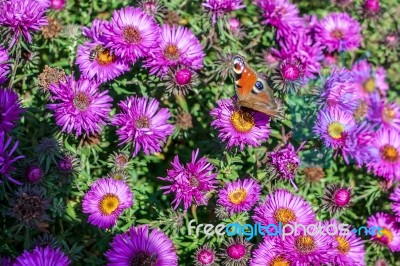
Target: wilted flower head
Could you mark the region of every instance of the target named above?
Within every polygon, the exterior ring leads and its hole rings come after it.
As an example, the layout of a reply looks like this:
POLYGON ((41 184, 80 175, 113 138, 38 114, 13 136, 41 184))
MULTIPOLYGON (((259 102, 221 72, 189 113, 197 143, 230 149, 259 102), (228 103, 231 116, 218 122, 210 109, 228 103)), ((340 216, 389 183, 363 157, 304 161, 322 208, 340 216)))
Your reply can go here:
POLYGON ((7 133, 11 131, 15 126, 16 122, 20 119, 20 116, 23 111, 20 103, 19 98, 17 93, 10 89, 4 89, 0 87, 0 132, 4 132, 7 133))
POLYGON ((44 164, 48 161, 49 162, 53 162, 55 163, 57 159, 61 157, 61 147, 60 143, 57 139, 53 138, 44 138, 39 141, 39 142, 35 147, 34 149, 37 154, 38 160, 39 160, 39 164, 43 165, 44 164))
POLYGON ((201 69, 203 66, 203 60, 205 56, 202 45, 196 36, 192 32, 190 29, 180 26, 164 24, 161 28, 158 40, 157 47, 152 50, 146 63, 146 67, 150 68, 150 73, 162 76, 168 72, 168 68, 180 66, 195 70, 201 69))
POLYGON ((323 179, 326 175, 322 167, 318 166, 310 166, 303 168, 302 171, 307 182, 312 183, 317 183, 323 179))
POLYGON ((46 65, 42 73, 38 76, 39 82, 39 86, 46 92, 49 88, 50 84, 54 83, 59 86, 60 82, 64 82, 66 81, 66 77, 65 73, 63 69, 56 68, 52 68, 46 65))
POLYGON ((245 7, 246 6, 242 4, 243 0, 207 0, 203 1, 202 6, 206 8, 208 10, 209 14, 212 19, 212 23, 215 24, 217 20, 221 18, 226 14, 235 10, 241 9, 245 7))
POLYGON ((351 204, 352 190, 351 188, 343 187, 339 185, 335 184, 336 185, 327 185, 325 188, 324 193, 322 197, 322 207, 329 211, 332 214, 336 214, 343 210, 348 208, 351 204))
POLYGON ((210 246, 210 245, 207 244, 198 248, 197 249, 194 255, 192 256, 194 260, 195 266, 217 266, 218 260, 215 249, 210 246))
POLYGON ((164 194, 175 193, 175 198, 172 202, 175 210, 183 201, 185 212, 192 204, 199 205, 207 205, 208 201, 207 193, 216 188, 217 181, 216 178, 217 174, 213 173, 214 167, 204 156, 197 161, 199 151, 198 149, 192 152, 192 160, 184 166, 181 163, 178 156, 175 156, 174 160, 171 164, 173 168, 167 171, 167 177, 157 177, 172 184, 163 187, 160 189, 165 190, 164 194))
POLYGON ((47 20, 45 17, 45 9, 41 6, 39 2, 35 1, 27 0, 5 0, 0 3, 0 9, 4 12, 0 12, 0 24, 10 33, 9 38, 12 37, 12 40, 8 39, 8 41, 11 41, 10 46, 12 46, 20 37, 24 37, 30 44, 32 41, 32 33, 39 30, 41 26, 47 25, 47 20))
POLYGON ((115 236, 111 244, 111 248, 105 253, 105 255, 110 265, 121 265, 142 266, 146 265, 169 266, 178 266, 178 257, 176 253, 174 245, 171 239, 161 231, 157 229, 149 229, 148 225, 136 227, 130 228, 127 232, 115 236))
POLYGON ((155 17, 158 15, 162 16, 162 14, 161 14, 164 9, 164 7, 162 4, 161 0, 141 0, 139 5, 142 10, 149 15, 155 17))
POLYGON ((41 231, 47 231, 48 223, 50 219, 46 212, 50 206, 50 200, 46 197, 44 188, 37 186, 33 186, 29 184, 20 187, 15 191, 13 197, 10 198, 10 208, 8 214, 16 219, 24 226, 29 228, 33 227, 41 231))
POLYGON ((122 150, 124 151, 113 152, 113 154, 109 156, 108 162, 110 166, 114 169, 119 170, 124 170, 128 168, 129 168, 131 162, 130 160, 130 156, 128 151, 122 150))
POLYGON ((62 82, 58 85, 52 83, 49 88, 51 94, 51 98, 54 103, 46 105, 47 107, 55 112, 55 116, 56 124, 61 127, 61 131, 69 133, 75 132, 76 137, 85 133, 87 135, 99 133, 101 132, 101 125, 105 125, 108 120, 108 115, 111 110, 112 103, 112 98, 107 95, 108 91, 99 92, 98 86, 101 85, 91 80, 83 79, 76 81, 72 76, 68 76, 66 82, 62 82))
MULTIPOLYGON (((15 167, 11 165, 18 160, 25 157, 23 155, 12 157, 13 154, 16 150, 18 146, 19 142, 17 141, 15 142, 13 146, 10 146, 12 141, 11 137, 6 138, 6 136, 4 132, 0 132, 0 175, 4 176, 9 180, 14 183, 20 185, 22 185, 22 183, 18 181, 11 177, 10 172, 14 170, 16 168, 15 167)), ((0 183, 2 182, 0 179, 0 183)))
POLYGON ((58 36, 62 29, 62 26, 59 21, 55 18, 48 17, 48 24, 44 26, 41 27, 42 34, 44 38, 49 39, 53 39, 58 36))
POLYGON ((349 51, 357 49, 360 45, 362 38, 361 32, 361 28, 360 24, 346 13, 330 13, 321 20, 317 28, 317 35, 321 42, 321 43, 325 45, 329 52, 338 51, 340 52, 345 51, 349 51))
POLYGON ((222 99, 217 102, 218 106, 211 111, 210 114, 215 120, 210 124, 214 127, 219 130, 219 135, 217 136, 227 143, 227 147, 238 146, 242 151, 246 145, 253 146, 260 146, 262 142, 266 141, 269 137, 270 129, 269 123, 271 119, 266 115, 260 112, 252 111, 236 110, 233 101, 230 99, 222 99))
POLYGON ((136 156, 140 150, 143 150, 146 155, 161 151, 162 144, 166 142, 167 137, 173 133, 174 126, 168 123, 170 116, 169 110, 166 108, 159 109, 159 102, 155 99, 151 99, 147 97, 139 97, 133 96, 119 103, 119 107, 121 108, 121 113, 118 113, 114 118, 112 124, 119 127, 117 130, 117 134, 119 137, 120 145, 128 143, 134 147, 133 156, 136 156))

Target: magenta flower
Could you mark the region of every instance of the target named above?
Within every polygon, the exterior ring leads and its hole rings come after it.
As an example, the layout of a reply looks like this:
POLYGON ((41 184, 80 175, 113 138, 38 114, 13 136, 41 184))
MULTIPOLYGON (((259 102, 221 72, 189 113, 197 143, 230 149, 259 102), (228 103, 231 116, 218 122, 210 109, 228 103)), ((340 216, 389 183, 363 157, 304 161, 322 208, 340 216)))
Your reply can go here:
POLYGON ((157 46, 157 38, 159 35, 159 29, 153 18, 144 12, 139 8, 134 8, 129 6, 118 10, 114 11, 110 23, 106 23, 103 32, 103 36, 106 42, 106 48, 112 49, 115 54, 116 55, 125 60, 135 62, 139 58, 148 56, 150 51, 152 51, 157 46))
POLYGON ((340 185, 334 184, 330 184, 325 187, 323 195, 321 199, 322 199, 322 203, 321 207, 327 210, 332 214, 336 214, 343 210, 348 208, 351 204, 352 194, 352 189, 347 187, 341 187, 340 185))
POLYGON ((250 211, 253 206, 257 203, 260 197, 261 191, 261 187, 255 180, 251 178, 246 178, 248 179, 239 180, 232 182, 227 183, 225 187, 219 190, 218 198, 217 203, 225 207, 226 210, 230 212, 231 215, 236 212, 250 211))
POLYGON ((212 23, 215 24, 217 19, 218 19, 222 18, 225 14, 231 12, 235 10, 241 9, 245 7, 246 6, 242 4, 243 0, 204 0, 202 4, 209 12, 212 19, 212 23))
POLYGON ((292 91, 296 92, 304 83, 305 81, 303 64, 298 60, 284 59, 278 66, 275 70, 271 78, 273 82, 275 88, 284 92, 292 91))
POLYGON ((180 203, 183 202, 185 212, 192 204, 199 205, 208 205, 208 193, 216 188, 217 181, 216 178, 217 174, 213 173, 214 167, 211 163, 210 164, 204 156, 197 161, 199 150, 197 150, 192 152, 192 160, 184 166, 181 163, 178 156, 175 156, 174 160, 171 164, 173 168, 167 171, 167 177, 157 177, 160 179, 171 183, 171 185, 164 186, 160 189, 165 190, 164 194, 175 193, 175 198, 171 204, 173 204, 175 209, 177 209, 180 203))
POLYGON ((344 112, 338 108, 326 108, 319 111, 316 122, 314 128, 314 133, 321 137, 327 147, 331 147, 334 149, 342 148, 344 144, 348 135, 348 132, 351 131, 356 124, 353 118, 350 114, 344 112))
POLYGON ((111 178, 103 178, 96 181, 91 185, 90 189, 84 196, 82 203, 82 209, 84 213, 89 214, 88 222, 99 227, 104 229, 109 228, 115 225, 119 217, 124 211, 132 206, 133 202, 133 195, 129 186, 124 181, 111 178))
POLYGON ((288 260, 284 255, 285 251, 279 249, 277 246, 278 239, 274 237, 265 237, 262 242, 258 247, 258 248, 253 251, 253 256, 250 262, 250 266, 255 266, 276 265, 280 265, 284 266, 295 265, 293 261, 288 260))
POLYGON ((224 241, 224 246, 221 253, 220 252, 220 256, 222 259, 222 265, 226 265, 226 266, 230 265, 241 266, 248 265, 251 256, 251 252, 252 244, 249 242, 243 239, 242 237, 238 238, 229 237, 228 241, 224 241))
POLYGON ((147 97, 140 97, 132 96, 118 104, 121 109, 121 113, 116 114, 113 119, 112 125, 118 126, 117 133, 121 145, 129 143, 134 147, 133 156, 136 156, 140 150, 143 150, 146 155, 148 155, 152 153, 161 152, 162 146, 166 141, 167 137, 173 133, 174 126, 168 123, 168 119, 170 118, 170 114, 167 108, 163 108, 159 109, 159 102, 155 99, 150 99, 147 97))
POLYGON ((32 33, 39 30, 41 26, 47 25, 47 20, 45 17, 45 9, 41 6, 39 2, 28 0, 6 0, 1 2, 0 3, 0 10, 3 10, 0 13, 0 25, 4 27, 9 30, 10 34, 7 40, 12 37, 10 47, 12 47, 19 37, 24 37, 30 44, 32 41, 32 33))
POLYGON ((51 98, 54 103, 46 105, 47 107, 55 112, 55 116, 56 124, 61 127, 63 132, 70 133, 74 131, 76 136, 80 136, 84 133, 88 135, 99 133, 101 129, 100 125, 105 125, 108 120, 108 115, 111 110, 112 103, 112 98, 107 95, 108 91, 99 92, 98 88, 99 84, 95 82, 86 79, 82 79, 75 81, 73 77, 69 75, 65 82, 60 81, 59 85, 52 83, 49 88, 51 94, 51 98))
POLYGON ((51 8, 56 10, 60 10, 64 8, 66 3, 66 0, 51 0, 51 8))
POLYGON ((321 20, 317 29, 317 33, 318 37, 321 41, 321 43, 325 45, 329 52, 338 51, 340 52, 345 51, 349 51, 357 49, 362 41, 361 28, 360 24, 346 13, 330 13, 321 20))
POLYGON ((292 224, 296 223, 305 225, 306 226, 315 222, 315 215, 310 204, 306 201, 300 196, 296 196, 288 191, 283 189, 279 189, 268 195, 265 201, 258 204, 254 211, 254 215, 252 217, 255 222, 259 222, 263 225, 273 224, 277 224, 282 223, 283 225, 288 224, 292 224))
POLYGON ((368 170, 373 172, 376 175, 382 177, 386 179, 400 179, 400 134, 397 130, 391 129, 382 128, 377 131, 371 143, 371 147, 377 151, 375 160, 370 161, 367 165, 368 170))
POLYGON ((303 29, 303 22, 299 15, 299 11, 296 5, 289 2, 289 0, 257 0, 256 5, 261 8, 263 19, 264 19, 262 23, 277 28, 277 37, 280 38, 287 37, 293 34, 297 31, 303 29))
POLYGON ((126 232, 115 236, 111 244, 111 248, 105 254, 108 261, 107 265, 112 266, 131 265, 135 266, 144 265, 171 266, 178 266, 178 257, 176 253, 174 245, 171 239, 161 231, 158 229, 154 229, 150 231, 148 225, 133 227, 126 232))
POLYGON ((369 113, 368 111, 367 119, 374 124, 388 129, 392 129, 400 131, 400 105, 395 102, 387 102, 387 100, 380 100, 380 96, 376 96, 376 100, 371 103, 371 109, 369 113))
POLYGON ((168 67, 176 67, 179 65, 195 70, 201 69, 203 66, 203 60, 205 56, 202 46, 196 36, 192 33, 190 29, 180 26, 164 24, 161 28, 161 31, 158 38, 158 46, 151 51, 148 59, 145 65, 150 68, 150 74, 165 75, 168 71, 168 67))
POLYGON ((102 44, 96 43, 87 42, 84 44, 79 46, 77 55, 76 64, 78 64, 80 70, 85 78, 91 79, 95 78, 97 82, 104 82, 109 81, 121 75, 126 72, 130 69, 128 63, 117 56, 113 54, 112 50, 104 48, 102 44))
POLYGON ((17 93, 10 89, 4 89, 0 88, 0 132, 4 132, 9 133, 15 126, 16 122, 19 122, 20 116, 23 111, 21 107, 17 93))
POLYGON ((216 262, 218 262, 218 257, 217 257, 215 249, 214 249, 207 244, 197 249, 193 257, 194 259, 194 266, 217 266, 216 262))
POLYGON ((9 70, 10 65, 9 64, 7 61, 9 60, 9 56, 7 50, 0 46, 0 85, 4 83, 6 81, 9 70))
POLYGON ((91 24, 91 28, 86 27, 82 27, 82 31, 83 35, 92 40, 93 43, 97 43, 105 45, 106 41, 104 34, 106 27, 111 27, 110 22, 100 19, 94 19, 91 24))
POLYGON ((374 226, 374 227, 378 228, 378 225, 381 229, 376 235, 372 237, 372 241, 379 244, 387 247, 393 252, 400 251, 400 230, 398 226, 395 221, 395 219, 393 216, 386 213, 379 212, 374 215, 370 216, 367 221, 367 226, 370 227, 374 226))
MULTIPOLYGON (((22 158, 24 158, 24 156, 20 155, 21 156, 12 157, 13 154, 16 150, 18 146, 19 142, 17 140, 13 146, 10 146, 12 139, 11 137, 7 138, 4 132, 0 132, 0 175, 5 177, 12 182, 19 185, 22 185, 22 183, 16 180, 11 177, 10 172, 14 170, 16 168, 12 166, 13 163, 22 158), (7 149, 10 148, 10 150, 7 149)), ((1 179, 0 183, 2 183, 1 179)))
POLYGON ((209 113, 216 119, 210 124, 215 128, 219 130, 219 135, 217 136, 227 143, 228 148, 234 146, 239 146, 242 151, 246 145, 257 147, 256 146, 262 145, 260 144, 268 139, 270 131, 270 125, 269 127, 270 118, 266 115, 262 113, 253 111, 241 111, 236 109, 232 100, 230 99, 222 99, 217 102, 218 106, 209 113))
POLYGON ((37 246, 32 252, 25 250, 24 253, 17 257, 15 261, 14 266, 27 266, 25 265, 34 266, 42 266, 49 265, 66 266, 71 265, 71 260, 59 249, 54 249, 50 246, 42 247, 37 246))
POLYGON ((397 222, 400 222, 400 187, 397 187, 390 195, 390 199, 392 202, 391 208, 392 210, 395 214, 396 215, 395 218, 397 222))

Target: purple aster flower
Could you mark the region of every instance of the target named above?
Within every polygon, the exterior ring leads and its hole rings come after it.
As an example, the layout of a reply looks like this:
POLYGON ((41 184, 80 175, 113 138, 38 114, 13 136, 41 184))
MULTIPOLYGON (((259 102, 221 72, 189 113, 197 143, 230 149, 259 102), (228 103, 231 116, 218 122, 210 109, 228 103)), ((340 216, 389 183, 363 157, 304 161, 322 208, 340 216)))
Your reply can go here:
POLYGON ((179 67, 175 69, 169 69, 168 73, 163 77, 163 81, 165 82, 165 88, 166 92, 179 95, 184 95, 190 90, 197 84, 197 76, 198 76, 196 72, 190 69, 183 67, 179 67))
POLYGON ((242 151, 246 145, 253 146, 260 146, 262 142, 266 141, 268 139, 270 131, 270 125, 269 127, 270 118, 261 112, 237 110, 234 105, 233 101, 230 99, 222 99, 217 102, 218 106, 209 113, 216 119, 210 124, 215 128, 219 130, 219 135, 217 136, 227 143, 228 148, 234 146, 239 146, 242 151))
POLYGON ((194 266, 218 266, 217 261, 218 263, 218 257, 217 257, 215 249, 214 249, 207 244, 203 246, 199 248, 198 248, 193 256, 194 262, 194 266))
POLYGON ((66 0, 51 0, 51 8, 56 10, 60 10, 64 8, 66 3, 66 0))
POLYGON ((205 56, 202 46, 196 36, 192 33, 190 29, 180 26, 164 24, 161 28, 161 33, 160 31, 157 47, 151 51, 148 59, 146 62, 146 66, 150 68, 150 74, 165 75, 168 71, 168 67, 176 67, 179 65, 187 67, 196 70, 201 69, 203 66, 202 62, 205 56))
POLYGON ((89 214, 88 222, 101 228, 109 228, 115 225, 119 217, 124 211, 132 206, 133 202, 133 195, 129 186, 123 181, 110 178, 103 178, 96 181, 91 185, 90 189, 84 196, 82 203, 82 208, 84 213, 89 214))
POLYGON ((275 88, 284 92, 292 91, 296 92, 303 84, 305 80, 304 77, 304 68, 302 63, 298 60, 284 59, 279 65, 278 67, 274 69, 274 72, 271 78, 275 88))
POLYGON ((324 192, 322 198, 322 205, 321 207, 327 210, 332 214, 336 214, 343 210, 347 209, 352 203, 351 204, 352 194, 352 189, 347 187, 341 187, 340 185, 336 184, 330 184, 325 187, 324 192))
POLYGON ((100 125, 105 125, 108 120, 108 115, 111 110, 112 103, 112 98, 107 95, 108 91, 100 92, 98 88, 99 84, 90 80, 85 79, 81 79, 77 81, 71 76, 68 76, 65 82, 61 81, 58 85, 56 83, 52 83, 49 88, 53 104, 48 104, 47 107, 55 112, 56 124, 61 127, 63 132, 72 133, 74 130, 77 137, 85 133, 88 135, 100 133, 101 129, 100 125))
POLYGON ((240 20, 236 18, 229 18, 227 22, 227 27, 231 34, 236 37, 239 38, 243 37, 244 35, 242 31, 241 24, 240 20))
POLYGON ((319 42, 315 41, 303 30, 294 33, 287 36, 279 41, 280 46, 280 50, 272 49, 274 55, 282 60, 288 59, 292 62, 299 62, 303 69, 303 74, 304 78, 314 79, 319 74, 321 67, 321 62, 324 57, 322 52, 322 48, 323 48, 319 42))
POLYGON ((222 250, 223 252, 219 255, 222 259, 222 265, 227 266, 233 265, 242 266, 248 265, 251 256, 251 252, 252 244, 241 237, 239 238, 235 238, 231 237, 228 239, 229 240, 224 242, 224 246, 222 250))
POLYGON ((363 8, 366 15, 370 17, 373 17, 379 14, 380 8, 380 1, 378 0, 364 0, 363 8))
POLYGON ((283 189, 279 189, 268 195, 265 201, 258 204, 254 211, 254 215, 252 217, 255 222, 259 222, 263 225, 273 224, 277 224, 282 223, 283 225, 288 224, 292 224, 296 223, 301 224, 306 226, 315 222, 315 215, 310 204, 306 201, 300 196, 296 196, 286 190, 283 189))
POLYGON ((91 28, 85 27, 82 28, 82 32, 84 36, 91 39, 93 43, 97 43, 105 45, 106 41, 103 34, 106 27, 110 27, 110 22, 100 19, 94 19, 91 24, 91 28))
POLYGON ((354 80, 353 74, 348 70, 344 68, 334 68, 329 76, 325 82, 322 93, 321 93, 320 97, 323 102, 323 105, 332 108, 337 108, 347 113, 352 114, 359 104, 359 97, 358 93, 354 89, 357 85, 354 80))
POLYGON ((8 257, 0 256, 0 265, 5 266, 13 266, 14 264, 14 259, 10 257, 8 257))
POLYGON ((280 241, 276 238, 265 237, 262 242, 257 249, 253 251, 253 256, 249 266, 263 266, 267 265, 276 266, 286 266, 295 265, 294 262, 289 260, 283 256, 284 252, 277 247, 277 242, 280 241))
POLYGON ((77 56, 76 62, 79 66, 80 71, 82 72, 83 76, 89 79, 96 78, 97 82, 104 82, 109 81, 121 75, 129 70, 130 68, 127 62, 119 57, 113 54, 112 49, 106 49, 103 45, 98 43, 87 42, 84 44, 79 46, 77 56))
POLYGON ((387 102, 387 100, 380 100, 379 96, 375 95, 375 100, 372 102, 370 112, 368 112, 367 119, 374 124, 388 129, 392 129, 400 131, 400 105, 394 102, 387 102))
POLYGON ((274 152, 272 152, 268 155, 269 159, 269 163, 271 166, 276 176, 281 179, 288 179, 297 190, 297 188, 293 180, 297 172, 297 170, 301 162, 299 157, 297 153, 301 148, 301 147, 296 151, 293 146, 290 142, 286 147, 274 152))
POLYGON ((344 144, 348 135, 348 132, 353 129, 356 124, 352 116, 338 108, 326 108, 319 111, 314 129, 314 133, 320 136, 323 140, 326 146, 335 149, 341 148, 344 144))
POLYGON ((4 89, 0 88, 0 132, 9 132, 15 127, 15 123, 20 119, 20 114, 24 111, 21 107, 17 93, 10 89, 4 89))
POLYGON ((317 29, 317 33, 318 37, 321 41, 327 48, 329 52, 338 51, 340 52, 345 51, 349 51, 357 49, 362 41, 361 28, 360 24, 346 13, 330 13, 321 20, 317 29))
POLYGON ((400 222, 400 187, 397 187, 390 195, 390 200, 394 202, 392 203, 391 208, 393 212, 394 212, 396 216, 395 219, 398 221, 396 222, 400 222))
POLYGON ((127 143, 131 143, 134 149, 133 156, 136 156, 140 150, 143 150, 146 155, 148 155, 152 153, 161 152, 162 144, 166 142, 167 137, 173 133, 174 127, 168 121, 170 114, 167 108, 163 108, 159 109, 159 102, 155 99, 151 99, 147 97, 140 97, 132 96, 118 104, 121 109, 121 113, 117 114, 113 119, 112 125, 119 126, 117 133, 119 137, 120 145, 127 143))
POLYGON ((382 177, 386 179, 400 179, 400 134, 398 130, 382 128, 377 131, 370 145, 377 151, 377 155, 375 159, 367 164, 368 171, 373 171, 375 175, 382 177))
POLYGON ((214 189, 216 189, 217 180, 216 179, 217 174, 213 173, 214 167, 204 156, 197 161, 199 151, 198 149, 192 152, 192 160, 184 166, 181 163, 178 156, 175 156, 174 160, 171 164, 173 168, 167 171, 167 177, 157 177, 160 179, 171 183, 171 185, 165 186, 160 189, 165 190, 164 194, 175 193, 175 198, 172 202, 175 210, 183 200, 185 212, 192 204, 199 205, 207 205, 209 198, 207 194, 214 189))
POLYGON ((257 203, 260 197, 261 191, 261 187, 255 180, 251 178, 245 179, 227 183, 225 188, 220 189, 219 191, 217 203, 225 207, 225 209, 229 211, 232 216, 236 212, 250 211, 253 206, 257 203))
POLYGON ((50 266, 48 265, 66 266, 71 265, 71 260, 59 249, 54 249, 49 246, 44 247, 36 247, 32 252, 26 251, 18 257, 16 259, 14 266, 27 266, 25 265, 34 266, 50 266))
POLYGON ((281 38, 289 36, 299 30, 303 28, 303 22, 299 15, 299 11, 296 5, 289 2, 289 0, 257 0, 256 4, 262 11, 263 20, 263 24, 271 25, 277 29, 277 37, 281 38))
POLYGON ((133 227, 126 232, 115 236, 111 244, 111 248, 105 254, 109 266, 120 266, 124 265, 139 266, 149 265, 166 266, 178 266, 178 259, 173 242, 163 232, 158 229, 149 230, 149 228, 146 224, 145 226, 133 227))
MULTIPOLYGON (((25 157, 21 155, 13 158, 12 156, 13 154, 16 150, 18 146, 19 142, 17 140, 13 146, 10 146, 12 141, 12 137, 6 138, 5 132, 0 132, 0 175, 4 175, 7 179, 16 184, 21 185, 22 185, 22 183, 16 180, 11 177, 10 172, 14 170, 16 168, 12 166, 13 163, 22 158, 24 158, 25 157), (6 149, 10 148, 10 150, 6 149)), ((0 183, 2 183, 1 179, 0 183)))
POLYGON ((139 8, 128 7, 127 7, 114 11, 110 23, 105 24, 105 28, 103 30, 103 36, 106 41, 106 48, 112 49, 115 54, 123 59, 135 62, 139 58, 148 56, 148 53, 157 47, 157 38, 159 35, 159 29, 153 18, 144 12, 139 8))
POLYGON ((235 10, 241 9, 245 7, 246 6, 242 4, 243 0, 204 0, 202 4, 209 12, 213 25, 216 23, 217 19, 218 19, 222 18, 225 14, 231 12, 235 10))
POLYGON ((6 81, 8 73, 9 73, 9 64, 7 61, 9 60, 9 56, 7 50, 5 50, 1 45, 0 48, 0 85, 4 83, 6 81))
POLYGON ((367 221, 367 225, 369 228, 373 226, 377 228, 379 227, 382 228, 376 235, 372 237, 372 241, 379 244, 387 247, 393 252, 400 251, 400 230, 397 224, 396 224, 394 216, 390 215, 386 213, 379 212, 374 215, 370 216, 367 221))
POLYGON ((0 13, 0 25, 7 28, 11 34, 8 38, 12 38, 10 45, 12 47, 19 37, 24 37, 30 43, 32 42, 32 38, 31 33, 39 30, 41 26, 47 25, 47 20, 45 17, 45 10, 38 2, 29 0, 5 0, 0 3, 0 10, 4 11, 0 13))
POLYGON ((353 66, 352 71, 354 79, 357 84, 356 88, 358 89, 358 93, 363 100, 369 101, 370 96, 378 91, 381 95, 385 95, 389 87, 386 81, 385 82, 386 76, 386 72, 384 68, 380 67, 374 72, 371 66, 367 60, 358 60, 353 66))

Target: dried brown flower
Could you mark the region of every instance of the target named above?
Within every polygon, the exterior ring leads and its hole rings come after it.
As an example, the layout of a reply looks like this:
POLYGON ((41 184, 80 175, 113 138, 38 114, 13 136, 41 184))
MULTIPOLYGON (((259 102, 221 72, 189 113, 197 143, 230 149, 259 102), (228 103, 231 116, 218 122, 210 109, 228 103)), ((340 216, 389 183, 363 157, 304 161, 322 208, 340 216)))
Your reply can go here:
POLYGON ((44 26, 41 28, 42 34, 46 39, 52 39, 58 36, 62 29, 62 26, 58 20, 54 18, 48 17, 48 25, 44 26))
POLYGON ((48 89, 50 84, 55 83, 58 85, 61 81, 66 81, 66 76, 64 70, 57 68, 52 68, 46 65, 42 73, 38 76, 39 80, 39 86, 45 91, 49 90, 48 89))

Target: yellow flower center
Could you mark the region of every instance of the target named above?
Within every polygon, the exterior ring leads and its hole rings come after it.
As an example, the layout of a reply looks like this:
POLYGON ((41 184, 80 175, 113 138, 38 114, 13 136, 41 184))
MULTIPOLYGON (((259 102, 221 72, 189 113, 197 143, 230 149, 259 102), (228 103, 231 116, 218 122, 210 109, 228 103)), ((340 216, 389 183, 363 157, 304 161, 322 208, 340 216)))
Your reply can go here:
POLYGON ((344 36, 344 34, 342 30, 335 28, 337 29, 332 30, 330 35, 334 38, 337 39, 342 39, 344 36))
POLYGON ((289 266, 292 264, 287 260, 282 257, 282 256, 278 256, 274 258, 269 264, 269 266, 289 266))
POLYGON ((391 122, 395 117, 395 111, 391 108, 389 106, 385 106, 383 112, 383 117, 386 122, 391 122))
POLYGON ((312 236, 298 236, 295 241, 295 246, 296 248, 299 252, 304 254, 309 253, 315 250, 316 246, 315 241, 312 236))
POLYGON ((122 34, 123 32, 123 39, 127 42, 132 44, 136 44, 140 42, 142 38, 141 37, 139 30, 136 27, 132 26, 128 26, 124 28, 122 34))
POLYGON ((97 53, 97 55, 96 59, 99 64, 103 66, 106 66, 114 62, 115 58, 115 56, 107 49, 103 49, 97 53))
POLYGON ((169 44, 164 50, 164 56, 171 60, 177 60, 179 57, 179 50, 177 46, 173 44, 169 44))
POLYGON ((340 139, 342 136, 343 131, 344 133, 344 128, 342 124, 338 122, 333 122, 329 125, 328 130, 328 132, 331 138, 336 139, 340 139))
POLYGON ((380 233, 382 234, 377 233, 376 236, 378 239, 385 236, 390 244, 391 241, 392 243, 393 238, 393 234, 390 229, 386 228, 384 228, 380 230, 380 233))
POLYGON ((338 245, 337 249, 338 249, 340 253, 345 254, 350 250, 350 245, 348 241, 344 238, 340 236, 336 236, 336 238, 338 245))
POLYGON ((250 113, 246 112, 239 111, 235 111, 231 116, 231 118, 230 119, 233 126, 238 132, 245 133, 249 132, 254 126, 255 124, 253 116, 250 113))
POLYGON ((391 162, 395 162, 399 159, 399 155, 398 152, 396 148, 388 144, 384 145, 381 151, 381 155, 384 160, 391 162))
POLYGON ((364 82, 363 87, 365 92, 370 93, 374 92, 376 87, 375 88, 375 83, 373 79, 371 78, 370 78, 364 82))
POLYGON ((78 92, 75 96, 73 100, 74 105, 78 110, 83 111, 90 105, 90 100, 87 94, 83 92, 78 92))
POLYGON ((247 193, 245 189, 241 188, 235 190, 231 192, 230 192, 228 196, 230 201, 231 202, 236 205, 238 205, 242 203, 246 198, 247 197, 247 193))
POLYGON ((275 220, 279 223, 280 221, 282 224, 286 224, 297 221, 296 220, 296 217, 293 211, 287 208, 279 208, 275 211, 274 216, 275 220))
POLYGON ((109 215, 113 213, 118 207, 120 202, 118 197, 116 195, 112 194, 106 194, 101 200, 99 205, 101 212, 105 215, 109 215))

